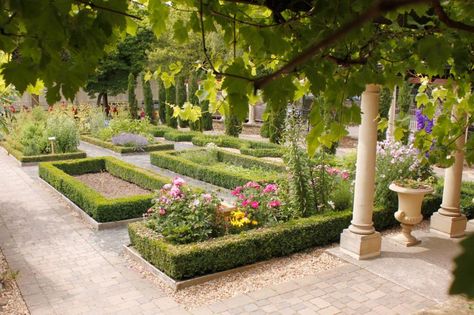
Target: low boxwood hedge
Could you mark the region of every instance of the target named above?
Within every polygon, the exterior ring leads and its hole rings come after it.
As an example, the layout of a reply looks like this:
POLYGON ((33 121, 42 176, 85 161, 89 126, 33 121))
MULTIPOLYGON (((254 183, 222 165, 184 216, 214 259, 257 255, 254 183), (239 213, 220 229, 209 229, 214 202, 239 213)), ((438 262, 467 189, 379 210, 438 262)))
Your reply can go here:
POLYGON ((167 126, 161 125, 158 126, 153 126, 151 130, 150 129, 150 134, 154 136, 155 137, 164 137, 164 136, 165 133, 173 130, 176 130, 172 128, 167 126))
POLYGON ((4 142, 0 142, 0 145, 4 147, 7 152, 14 157, 21 163, 31 163, 49 161, 55 161, 75 159, 79 159, 84 158, 87 156, 85 152, 79 150, 76 152, 64 153, 54 154, 50 154, 27 156, 23 155, 23 153, 15 148, 13 145, 6 141, 2 141, 4 142))
POLYGON ((242 154, 257 157, 282 157, 284 152, 282 146, 276 144, 258 141, 254 141, 246 140, 228 136, 220 135, 216 136, 208 135, 198 135, 192 139, 192 143, 197 146, 204 146, 209 143, 213 143, 220 147, 225 147, 239 149, 242 154))
POLYGON ((159 189, 165 184, 170 182, 171 178, 161 176, 144 169, 135 166, 112 157, 102 157, 98 158, 90 158, 71 161, 40 163, 39 168, 39 176, 61 193, 76 204, 98 222, 108 222, 141 217, 152 204, 152 200, 153 194, 142 195, 122 198, 108 199, 95 190, 84 184, 73 176, 86 173, 106 171, 113 175, 135 184, 143 188, 152 190, 159 189))
MULTIPOLYGON (((215 165, 209 166, 196 163, 180 156, 183 151, 163 151, 150 154, 151 164, 159 167, 168 169, 177 173, 207 182, 225 188, 231 189, 244 184, 250 181, 267 182, 272 182, 277 180, 279 176, 272 174, 264 177, 251 174, 236 174, 223 165, 215 165)), ((245 156, 219 150, 218 153, 218 160, 221 162, 227 162, 230 164, 250 169, 257 167, 262 169, 280 173, 285 172, 284 165, 263 161, 257 158, 245 156)), ((196 152, 203 150, 199 149, 196 152)))
POLYGON ((190 142, 195 137, 201 135, 201 133, 193 131, 179 131, 175 129, 172 129, 168 131, 165 131, 163 136, 166 140, 170 141, 181 142, 190 142))
POLYGON ((113 151, 122 154, 142 152, 148 152, 164 150, 170 150, 174 149, 174 144, 168 144, 158 143, 150 144, 142 148, 138 149, 133 147, 117 146, 110 142, 101 140, 97 138, 91 136, 85 135, 81 135, 81 140, 113 151))
MULTIPOLYGON (((288 255, 311 247, 322 246, 338 241, 342 231, 349 226, 352 218, 352 210, 337 212, 331 212, 294 220, 271 227, 243 232, 239 234, 229 235, 203 242, 181 245, 172 244, 159 237, 155 232, 147 228, 144 222, 130 224, 128 229, 132 246, 139 252, 141 256, 173 279, 182 280, 198 276, 221 271, 277 257, 288 255)), ((374 225, 378 231, 391 227, 399 223, 393 217, 394 210, 375 209, 373 219, 374 225)), ((438 208, 440 199, 438 195, 433 197, 427 197, 423 207, 423 213, 427 218, 438 208)))

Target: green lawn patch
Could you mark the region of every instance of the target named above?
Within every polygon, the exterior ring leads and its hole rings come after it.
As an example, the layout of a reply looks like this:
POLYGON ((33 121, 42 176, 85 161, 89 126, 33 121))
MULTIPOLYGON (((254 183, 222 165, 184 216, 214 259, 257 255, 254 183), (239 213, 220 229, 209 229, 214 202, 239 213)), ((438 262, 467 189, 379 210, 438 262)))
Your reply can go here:
POLYGON ((150 156, 151 163, 156 166, 168 169, 177 173, 184 175, 226 188, 231 189, 244 184, 250 181, 265 182, 275 182, 285 171, 285 167, 281 164, 279 164, 263 161, 257 158, 227 152, 219 150, 192 149, 194 150, 174 151, 165 151, 152 153, 150 156))

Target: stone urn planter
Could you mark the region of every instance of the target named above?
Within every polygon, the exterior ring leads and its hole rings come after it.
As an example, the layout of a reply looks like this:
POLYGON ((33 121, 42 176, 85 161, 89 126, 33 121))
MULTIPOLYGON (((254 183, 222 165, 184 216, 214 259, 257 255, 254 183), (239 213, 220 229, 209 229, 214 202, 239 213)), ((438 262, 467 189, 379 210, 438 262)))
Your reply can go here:
POLYGON ((400 186, 394 183, 389 186, 390 191, 391 190, 398 193, 398 211, 395 212, 394 217, 401 223, 402 233, 395 237, 396 241, 406 246, 413 246, 422 242, 415 238, 411 233, 414 226, 422 221, 423 219, 421 212, 422 203, 425 195, 433 192, 433 188, 427 186, 419 188, 411 188, 400 186))

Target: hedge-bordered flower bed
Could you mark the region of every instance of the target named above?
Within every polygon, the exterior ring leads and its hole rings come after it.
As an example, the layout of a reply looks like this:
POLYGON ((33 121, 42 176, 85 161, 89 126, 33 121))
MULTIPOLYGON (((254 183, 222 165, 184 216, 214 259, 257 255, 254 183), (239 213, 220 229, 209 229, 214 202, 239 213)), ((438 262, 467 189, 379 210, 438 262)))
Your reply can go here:
POLYGON ((110 199, 105 197, 95 190, 84 184, 72 176, 88 173, 106 171, 115 176, 144 188, 151 190, 159 189, 172 179, 161 176, 144 169, 135 166, 112 157, 101 157, 99 158, 90 158, 71 161, 39 163, 39 176, 73 202, 98 222, 109 222, 129 219, 141 217, 152 205, 152 194, 110 199))
POLYGON ((225 147, 239 149, 242 154, 257 157, 283 157, 283 147, 277 144, 258 141, 253 141, 241 139, 223 135, 216 136, 208 135, 199 135, 192 138, 192 143, 197 146, 204 146, 209 143, 213 143, 220 147, 225 147))
MULTIPOLYGON (((128 228, 132 247, 138 251, 143 258, 175 280, 181 280, 207 274, 226 270, 276 257, 288 255, 311 247, 322 246, 338 241, 341 232, 351 224, 352 210, 338 212, 331 212, 278 224, 272 227, 246 231, 239 234, 229 235, 207 241, 182 245, 177 245, 169 243, 147 227, 143 222, 130 224, 128 228)), ((394 210, 387 210, 375 209, 373 219, 376 229, 380 231, 398 224, 393 215, 394 210)), ((440 196, 427 197, 423 207, 423 216, 428 217, 437 210, 441 200, 440 196)))
POLYGON ((142 148, 138 149, 133 147, 117 146, 112 143, 107 141, 103 141, 94 137, 86 135, 81 135, 81 140, 82 140, 91 144, 99 146, 113 151, 122 154, 132 153, 145 152, 159 151, 164 150, 170 150, 174 149, 174 144, 166 144, 160 143, 150 144, 142 148))
MULTIPOLYGON (((219 165, 208 166, 199 164, 184 158, 179 155, 185 151, 163 151, 150 154, 151 164, 159 167, 168 169, 177 173, 197 179, 222 187, 230 189, 243 185, 249 181, 266 182, 274 182, 280 177, 272 174, 264 177, 260 177, 256 175, 242 174, 237 174, 228 170, 226 167, 219 165)), ((251 169, 255 167, 275 172, 286 173, 284 165, 263 161, 257 158, 246 156, 218 150, 217 152, 219 161, 251 169)), ((203 151, 203 149, 197 149, 196 152, 203 151)))
POLYGON ((6 151, 16 159, 22 164, 30 163, 34 163, 48 161, 55 161, 75 159, 79 159, 84 158, 87 156, 85 152, 81 151, 66 153, 52 154, 36 155, 30 156, 26 156, 20 151, 14 148, 11 144, 6 141, 2 141, 4 142, 0 142, 0 145, 4 147, 6 151))

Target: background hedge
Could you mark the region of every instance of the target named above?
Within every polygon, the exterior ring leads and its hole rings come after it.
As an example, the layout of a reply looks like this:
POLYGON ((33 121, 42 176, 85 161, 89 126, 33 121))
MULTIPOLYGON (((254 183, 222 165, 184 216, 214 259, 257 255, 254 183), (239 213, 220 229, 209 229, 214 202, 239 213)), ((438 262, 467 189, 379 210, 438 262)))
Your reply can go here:
MULTIPOLYGON (((218 272, 272 258, 286 255, 316 246, 323 246, 338 241, 342 231, 349 226, 352 218, 352 210, 337 212, 330 212, 306 218, 297 219, 271 227, 243 232, 239 234, 229 235, 204 242, 181 245, 175 245, 165 241, 152 231, 142 222, 129 224, 129 233, 132 246, 148 261, 169 276, 177 280, 182 280, 210 273, 218 272)), ((375 228, 379 231, 398 224, 393 215, 393 210, 375 209, 373 219, 375 228)), ((423 213, 427 218, 438 209, 440 197, 427 197, 423 207, 423 213)))
POLYGON ((85 135, 81 135, 81 140, 113 151, 121 154, 141 152, 148 152, 164 150, 170 150, 174 149, 174 144, 165 143, 167 144, 157 143, 151 144, 139 149, 133 147, 117 146, 112 143, 107 141, 103 141, 94 137, 89 136, 85 135))
MULTIPOLYGON (((196 163, 180 156, 180 152, 174 151, 164 151, 162 152, 155 152, 150 155, 151 164, 163 168, 168 169, 177 173, 197 179, 222 187, 229 189, 233 189, 237 186, 241 186, 250 181, 267 182, 275 182, 280 176, 270 175, 262 177, 257 175, 239 174, 228 170, 227 167, 220 165, 209 166, 196 163)), ((263 161, 257 158, 240 155, 222 151, 218 151, 218 160, 250 169, 256 167, 266 170, 279 172, 280 173, 286 171, 283 165, 263 161)))
POLYGON ((3 142, 0 142, 0 145, 4 147, 7 152, 14 157, 20 162, 25 163, 30 163, 48 161, 54 161, 74 159, 79 159, 84 158, 87 156, 85 152, 81 151, 67 153, 53 154, 36 155, 30 156, 26 156, 20 151, 14 148, 14 146, 4 140, 3 142))
POLYGON ((142 195, 122 198, 108 199, 95 190, 84 184, 73 176, 88 173, 106 171, 113 175, 135 184, 143 188, 152 190, 161 188, 165 184, 171 181, 171 178, 161 176, 112 157, 102 157, 100 158, 92 158, 70 161, 47 163, 41 163, 39 166, 39 176, 77 205, 97 221, 100 222, 108 222, 141 217, 152 204, 152 200, 153 194, 142 195))
POLYGON ((213 143, 220 147, 227 147, 232 148, 239 149, 242 154, 258 157, 279 157, 283 156, 284 151, 282 146, 276 144, 258 141, 251 141, 223 135, 216 136, 208 135, 200 135, 192 138, 192 143, 197 146, 204 146, 209 143, 213 143))

